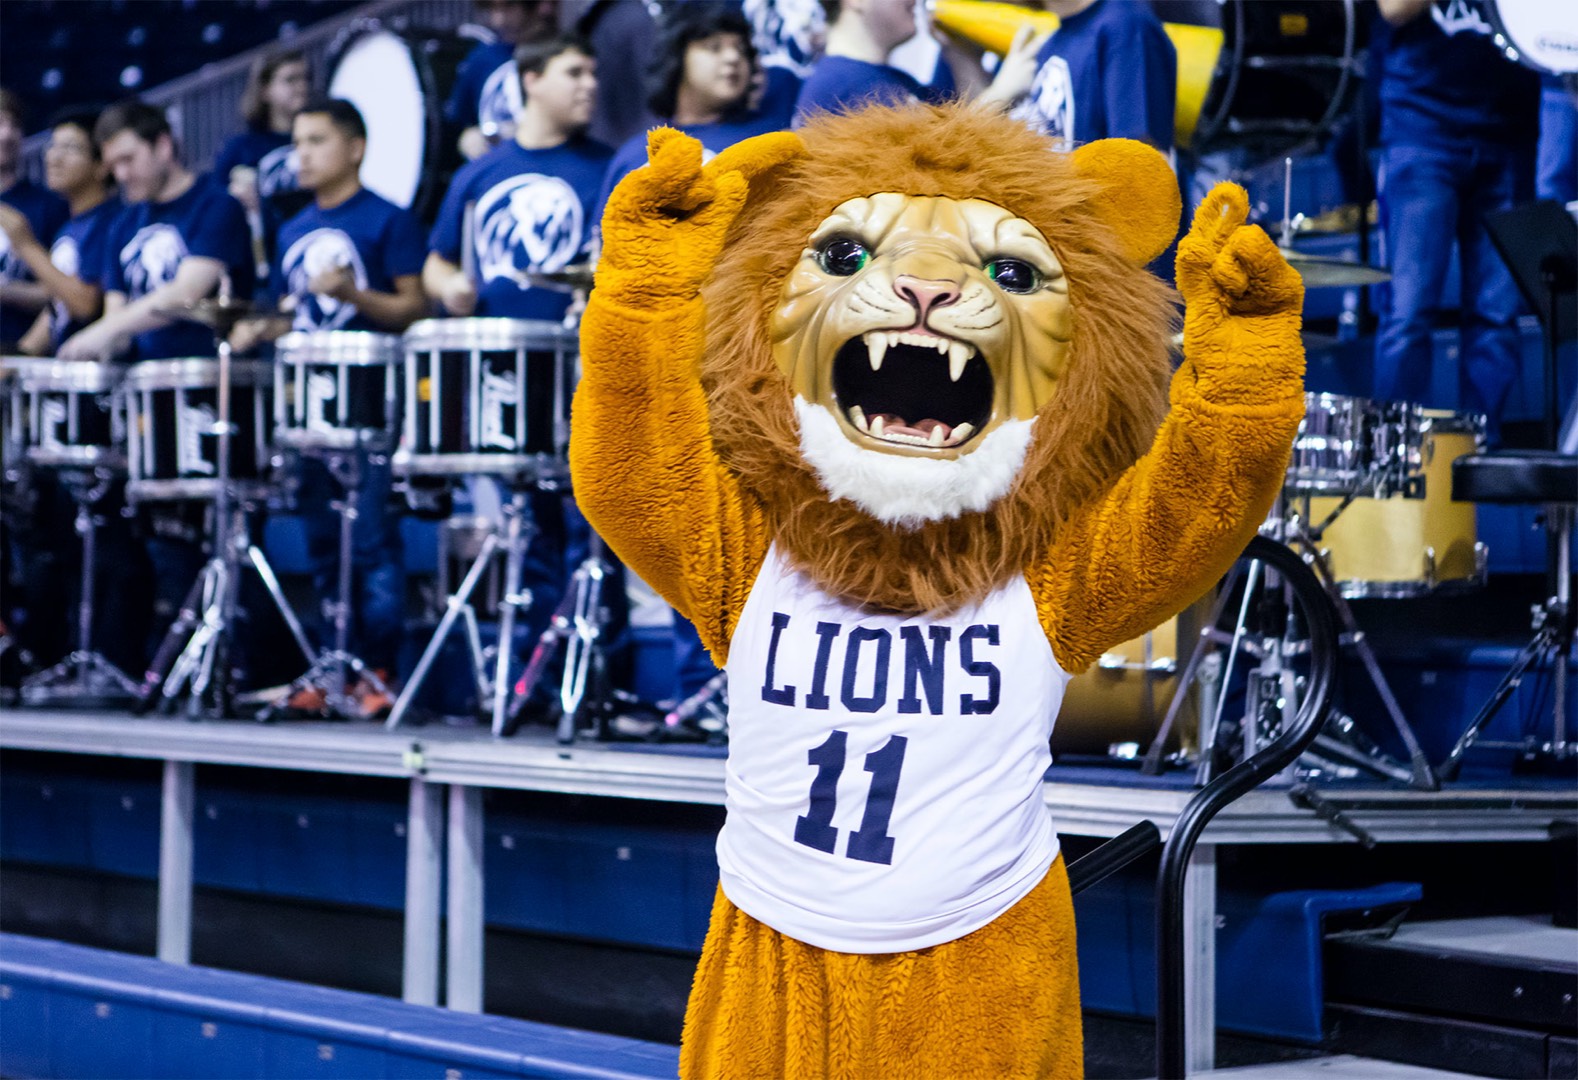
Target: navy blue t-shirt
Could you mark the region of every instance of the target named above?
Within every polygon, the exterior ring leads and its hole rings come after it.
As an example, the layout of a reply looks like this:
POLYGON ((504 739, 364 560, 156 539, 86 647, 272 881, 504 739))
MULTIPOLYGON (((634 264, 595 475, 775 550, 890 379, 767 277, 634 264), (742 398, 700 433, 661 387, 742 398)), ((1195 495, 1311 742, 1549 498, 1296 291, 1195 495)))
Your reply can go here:
MULTIPOLYGON (((670 126, 702 142, 704 162, 725 149, 748 138, 782 129, 782 124, 766 116, 756 115, 739 120, 699 125, 670 126)), ((615 154, 608 167, 597 201, 593 221, 599 223, 608 198, 615 186, 629 173, 648 164, 646 131, 626 141, 615 154)))
POLYGON ((1438 3, 1400 28, 1376 20, 1380 35, 1375 47, 1380 56, 1381 142, 1385 145, 1459 145, 1488 140, 1504 145, 1533 144, 1537 134, 1539 82, 1536 72, 1506 59, 1490 40, 1491 26, 1477 5, 1466 0, 1438 3))
POLYGON ((1082 143, 1117 136, 1144 141, 1165 152, 1173 146, 1177 72, 1176 51, 1158 19, 1145 3, 1098 0, 1090 8, 1065 18, 1038 54, 1038 69, 1030 91, 1011 113, 1052 138, 1082 143))
POLYGON ((277 282, 280 296, 295 296, 293 328, 297 330, 386 330, 362 316, 354 305, 310 292, 307 285, 316 275, 337 266, 349 266, 358 288, 387 294, 394 292, 394 278, 420 275, 426 252, 425 239, 417 217, 365 188, 344 202, 327 210, 312 204, 281 227, 279 241, 280 256, 271 280, 277 282))
POLYGON ((569 294, 528 285, 527 271, 555 271, 586 259, 594 227, 592 215, 613 152, 608 147, 585 138, 577 138, 553 148, 528 150, 509 140, 457 171, 442 205, 429 241, 429 250, 460 266, 465 204, 475 203, 473 239, 479 282, 476 315, 549 320, 561 318, 571 302, 569 294))
MULTIPOLYGON (((58 231, 50 248, 50 262, 63 273, 99 287, 103 277, 105 253, 111 225, 125 207, 118 198, 111 197, 92 208, 70 218, 58 231)), ((88 324, 72 320, 63 301, 53 300, 50 309, 50 326, 52 346, 57 349, 64 340, 88 324)))
POLYGON ((794 125, 799 126, 811 113, 851 111, 870 104, 901 105, 918 100, 932 102, 943 100, 952 94, 952 74, 943 63, 938 65, 938 73, 931 86, 923 86, 913 77, 899 68, 840 56, 823 56, 801 85, 794 113, 794 125))
POLYGON ((233 168, 244 166, 256 169, 259 195, 266 200, 281 194, 299 190, 298 167, 291 134, 250 129, 231 137, 221 148, 215 160, 213 175, 227 186, 233 168))
MULTIPOLYGON (((62 198, 24 177, 0 195, 0 201, 11 206, 25 217, 34 235, 42 244, 54 237, 69 216, 69 206, 62 198)), ((37 316, 36 310, 32 312, 8 305, 0 305, 0 342, 15 343, 30 329, 37 316)), ((14 252, 4 231, 0 231, 0 283, 34 281, 34 275, 14 252)))
POLYGON ((512 91, 513 65, 513 47, 502 41, 478 43, 460 63, 444 111, 445 121, 459 129, 469 128, 485 121, 496 123, 502 120, 513 120, 514 111, 521 105, 518 81, 512 91))
MULTIPOLYGON (((234 297, 242 299, 252 296, 255 272, 244 210, 219 181, 207 175, 198 177, 187 193, 165 203, 133 203, 117 216, 109 231, 103 281, 104 291, 124 293, 129 303, 172 281, 182 261, 189 256, 213 258, 225 265, 234 297)), ((137 359, 145 360, 214 354, 213 332, 202 325, 178 321, 135 337, 137 359)))

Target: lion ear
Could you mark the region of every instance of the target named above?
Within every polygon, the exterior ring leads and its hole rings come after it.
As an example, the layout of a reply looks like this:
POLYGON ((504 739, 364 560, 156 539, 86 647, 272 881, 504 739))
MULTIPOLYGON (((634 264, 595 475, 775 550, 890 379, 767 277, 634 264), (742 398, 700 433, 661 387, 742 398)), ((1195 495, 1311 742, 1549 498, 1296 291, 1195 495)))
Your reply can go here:
POLYGON ((1147 264, 1165 251, 1178 233, 1182 206, 1178 182, 1166 158, 1154 148, 1137 140, 1110 138, 1091 142, 1076 149, 1072 156, 1078 173, 1098 183, 1099 191, 1092 201, 1098 216, 1118 233, 1124 254, 1139 266, 1147 264))

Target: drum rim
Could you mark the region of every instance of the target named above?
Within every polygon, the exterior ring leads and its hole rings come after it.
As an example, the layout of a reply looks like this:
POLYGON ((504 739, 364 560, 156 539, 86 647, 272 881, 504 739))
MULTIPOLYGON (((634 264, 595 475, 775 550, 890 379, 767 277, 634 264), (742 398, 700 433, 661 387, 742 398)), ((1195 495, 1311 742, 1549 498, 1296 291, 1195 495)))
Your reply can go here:
POLYGON ((578 334, 557 321, 516 319, 500 317, 473 317, 469 318, 437 318, 420 320, 409 327, 402 337, 407 350, 434 350, 490 349, 556 345, 577 342, 578 334))
POLYGON ((315 363, 332 364, 338 366, 391 366, 402 362, 404 354, 401 335, 364 331, 328 330, 298 331, 285 334, 275 343, 276 361, 294 366, 315 363))
POLYGON ((112 391, 125 377, 129 368, 125 364, 101 361, 62 361, 50 358, 40 358, 42 362, 39 366, 17 371, 11 376, 17 387, 26 392, 60 390, 95 393, 112 391))
MULTIPOLYGON (((155 390, 198 389, 218 386, 219 362, 216 358, 187 357, 142 361, 130 366, 124 381, 127 388, 134 390, 155 390)), ((246 360, 231 360, 230 367, 231 380, 251 386, 270 385, 272 377, 272 366, 268 361, 246 360)))

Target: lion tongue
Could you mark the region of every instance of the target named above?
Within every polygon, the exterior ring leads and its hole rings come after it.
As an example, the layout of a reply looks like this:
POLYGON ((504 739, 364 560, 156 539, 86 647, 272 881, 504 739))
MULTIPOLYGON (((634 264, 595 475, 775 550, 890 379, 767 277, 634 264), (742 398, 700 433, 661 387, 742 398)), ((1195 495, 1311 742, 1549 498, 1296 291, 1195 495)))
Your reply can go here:
POLYGON ((951 427, 943 422, 929 418, 910 424, 895 414, 878 414, 872 418, 873 424, 879 417, 883 422, 881 431, 885 434, 894 434, 908 436, 939 444, 945 442, 952 433, 951 427), (940 435, 933 434, 940 429, 940 435))

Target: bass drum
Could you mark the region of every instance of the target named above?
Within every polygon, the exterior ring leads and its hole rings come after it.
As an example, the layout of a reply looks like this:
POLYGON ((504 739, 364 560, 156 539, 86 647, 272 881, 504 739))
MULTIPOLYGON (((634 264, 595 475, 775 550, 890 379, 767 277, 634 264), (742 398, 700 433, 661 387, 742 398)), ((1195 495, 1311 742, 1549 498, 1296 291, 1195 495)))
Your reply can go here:
POLYGON ((1508 58, 1544 74, 1560 76, 1578 74, 1578 4, 1553 0, 1487 0, 1486 5, 1493 30, 1493 40, 1508 58))
POLYGON ((452 34, 420 31, 402 32, 372 18, 356 21, 342 31, 330 48, 328 96, 349 100, 361 112, 368 131, 366 156, 361 170, 362 182, 377 194, 426 218, 434 211, 461 159, 453 134, 443 124, 442 108, 460 63, 475 42, 452 34))
POLYGON ((1158 0, 1154 8, 1165 21, 1219 28, 1224 37, 1196 127, 1184 144, 1196 153, 1242 146, 1261 153, 1275 153, 1323 135, 1333 124, 1358 88, 1363 44, 1354 0, 1227 0, 1208 4, 1158 0))

